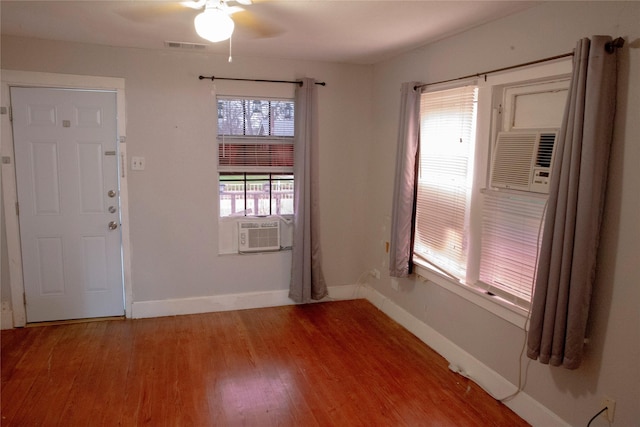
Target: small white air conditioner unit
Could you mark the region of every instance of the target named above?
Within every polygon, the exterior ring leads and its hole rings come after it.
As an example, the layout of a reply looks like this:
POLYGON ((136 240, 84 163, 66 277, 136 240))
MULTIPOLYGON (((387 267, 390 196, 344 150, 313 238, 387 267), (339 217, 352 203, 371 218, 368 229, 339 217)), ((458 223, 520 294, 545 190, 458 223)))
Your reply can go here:
POLYGON ((274 251, 280 250, 280 220, 269 218, 254 218, 256 219, 238 221, 238 253, 244 253, 274 251))
POLYGON ((491 162, 490 187, 495 188, 501 188, 541 193, 548 193, 553 155, 557 131, 512 131, 508 132, 499 132, 491 162))

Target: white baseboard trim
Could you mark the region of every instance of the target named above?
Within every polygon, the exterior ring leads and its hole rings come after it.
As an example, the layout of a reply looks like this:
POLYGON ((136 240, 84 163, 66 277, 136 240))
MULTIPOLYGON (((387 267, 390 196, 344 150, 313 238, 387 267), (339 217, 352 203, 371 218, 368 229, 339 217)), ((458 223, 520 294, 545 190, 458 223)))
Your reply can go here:
POLYGON ((4 330, 7 329, 12 329, 14 325, 13 324, 13 311, 11 310, 7 310, 3 309, 0 313, 0 329, 4 330))
MULTIPOLYGON (((359 298, 365 298, 378 308, 413 334, 448 361, 450 369, 472 380, 495 398, 503 398, 515 392, 517 387, 454 343, 389 299, 370 287, 359 287, 356 293, 359 298)), ((504 404, 533 426, 558 427, 566 427, 570 425, 523 391, 504 404)))
MULTIPOLYGON (((272 291, 243 293, 188 298, 134 302, 133 301, 130 318, 146 318, 214 312, 289 305, 295 304, 288 296, 288 290, 276 290, 272 291)), ((318 302, 338 299, 343 300, 356 298, 357 290, 356 285, 347 285, 329 287, 329 297, 318 302)))
POLYGON ((146 318, 226 311, 286 305, 295 304, 288 297, 288 290, 277 290, 278 291, 244 293, 212 296, 135 302, 132 303, 131 318, 146 318))

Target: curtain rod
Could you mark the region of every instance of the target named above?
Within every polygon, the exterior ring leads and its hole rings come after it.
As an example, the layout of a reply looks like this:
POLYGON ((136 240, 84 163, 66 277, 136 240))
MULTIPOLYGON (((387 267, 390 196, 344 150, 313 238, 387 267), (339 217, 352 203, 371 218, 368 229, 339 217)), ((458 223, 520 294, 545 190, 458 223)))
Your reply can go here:
MULTIPOLYGON (((533 65, 567 57, 575 55, 573 51, 568 53, 558 55, 546 58, 528 62, 492 70, 478 73, 456 78, 435 82, 418 85, 414 86, 414 90, 431 85, 445 83, 477 77, 484 75, 490 74, 498 72, 505 71, 526 66, 533 65)), ((609 53, 614 53, 615 49, 623 47, 625 42, 624 38, 618 36, 617 38, 605 44, 605 50, 609 53)))
POLYGON ((476 73, 461 77, 451 79, 428 83, 418 85, 414 86, 414 90, 416 90, 428 86, 438 84, 445 83, 477 77, 484 75, 486 80, 486 75, 494 73, 513 69, 541 63, 567 57, 575 55, 571 52, 546 58, 528 62, 482 72, 476 73))
MULTIPOLYGON (((260 82, 283 83, 297 84, 300 86, 304 85, 302 81, 291 81, 279 80, 257 79, 231 78, 220 77, 210 76, 208 77, 200 75, 198 80, 209 79, 212 81, 216 80, 224 80, 241 81, 260 82)), ((326 86, 326 82, 315 82, 316 85, 326 86)))

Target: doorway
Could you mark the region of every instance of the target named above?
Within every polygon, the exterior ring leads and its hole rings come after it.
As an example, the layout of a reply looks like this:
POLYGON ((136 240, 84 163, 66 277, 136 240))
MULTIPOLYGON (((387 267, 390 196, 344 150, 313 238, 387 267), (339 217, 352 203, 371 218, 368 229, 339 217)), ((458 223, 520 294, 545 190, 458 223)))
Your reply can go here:
POLYGON ((27 322, 112 316, 130 313, 131 299, 128 222, 125 125, 124 120, 124 79, 104 77, 77 76, 2 70, 3 105, 11 105, 12 126, 2 126, 2 177, 14 327, 24 326, 27 322), (26 138, 21 130, 25 124, 36 132, 26 138))

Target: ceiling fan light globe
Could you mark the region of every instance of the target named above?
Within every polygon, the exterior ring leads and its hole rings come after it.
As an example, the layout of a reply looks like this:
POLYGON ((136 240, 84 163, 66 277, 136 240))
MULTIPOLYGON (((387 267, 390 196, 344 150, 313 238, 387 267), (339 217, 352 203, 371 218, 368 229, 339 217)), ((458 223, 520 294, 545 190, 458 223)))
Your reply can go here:
POLYGON ((207 8, 205 11, 197 15, 194 20, 194 25, 197 33, 201 37, 212 42, 217 42, 229 39, 234 31, 234 21, 222 10, 215 8, 207 8))

